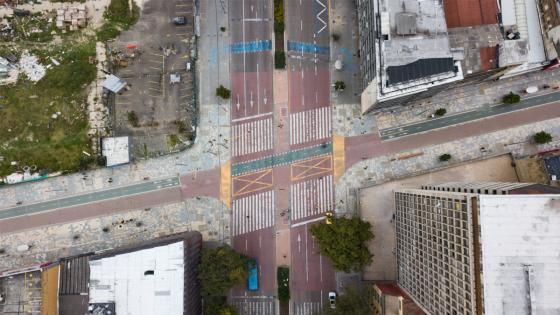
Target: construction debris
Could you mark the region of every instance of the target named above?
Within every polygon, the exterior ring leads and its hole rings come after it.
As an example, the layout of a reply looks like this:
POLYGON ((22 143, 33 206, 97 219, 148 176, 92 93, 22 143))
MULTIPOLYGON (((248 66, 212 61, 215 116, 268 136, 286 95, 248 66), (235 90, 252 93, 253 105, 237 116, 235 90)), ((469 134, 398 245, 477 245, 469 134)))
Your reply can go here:
POLYGON ((40 64, 36 56, 32 55, 26 50, 22 53, 19 64, 20 69, 31 81, 36 82, 42 79, 46 75, 46 70, 44 66, 40 64))
POLYGON ((70 31, 77 30, 86 26, 87 24, 87 11, 86 6, 82 4, 83 5, 70 6, 72 7, 65 6, 59 9, 57 9, 56 26, 61 29, 65 28, 69 26, 70 31))

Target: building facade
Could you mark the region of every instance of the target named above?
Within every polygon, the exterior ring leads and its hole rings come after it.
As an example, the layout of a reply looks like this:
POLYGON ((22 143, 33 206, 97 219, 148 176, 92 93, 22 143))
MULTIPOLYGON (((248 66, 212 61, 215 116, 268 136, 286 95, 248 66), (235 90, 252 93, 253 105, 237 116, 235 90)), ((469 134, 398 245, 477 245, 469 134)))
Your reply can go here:
POLYGON ((512 314, 545 313, 551 311, 560 311, 560 301, 553 302, 552 294, 560 293, 560 286, 552 281, 560 278, 560 257, 550 257, 546 252, 560 252, 560 232, 551 227, 560 222, 560 190, 546 185, 518 183, 449 183, 438 185, 428 185, 418 189, 401 189, 394 192, 396 235, 396 251, 398 270, 397 283, 413 300, 430 314, 512 314))

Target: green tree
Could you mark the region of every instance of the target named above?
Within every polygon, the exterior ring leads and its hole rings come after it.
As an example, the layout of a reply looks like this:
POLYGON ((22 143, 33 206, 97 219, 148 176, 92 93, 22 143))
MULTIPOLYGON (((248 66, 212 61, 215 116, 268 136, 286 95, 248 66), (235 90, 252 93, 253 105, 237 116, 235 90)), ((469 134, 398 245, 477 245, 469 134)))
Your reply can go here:
POLYGON ((518 103, 520 100, 520 96, 512 92, 510 92, 510 93, 504 96, 503 99, 503 103, 508 104, 518 103))
POLYGON ((552 135, 544 131, 542 131, 537 133, 533 136, 533 138, 534 142, 538 144, 545 144, 551 142, 553 137, 552 136, 552 135))
POLYGON ((203 315, 237 315, 238 313, 236 309, 232 306, 227 304, 227 298, 224 296, 217 297, 205 297, 203 304, 203 315))
POLYGON ((434 114, 435 114, 435 115, 440 117, 445 115, 447 112, 448 111, 444 108, 440 108, 436 110, 434 114))
POLYGON ((328 304, 323 307, 322 315, 354 315, 373 314, 373 289, 369 285, 361 292, 354 286, 349 286, 345 288, 344 293, 337 297, 335 304, 335 308, 331 308, 328 304))
POLYGON ((248 257, 233 250, 230 246, 225 245, 220 247, 208 249, 204 249, 202 255, 201 262, 198 268, 198 275, 201 285, 201 294, 204 296, 225 296, 234 285, 242 283, 247 280, 248 270, 248 257))
POLYGON ((334 87, 336 91, 343 91, 345 88, 346 87, 344 82, 342 81, 336 81, 334 87))
POLYGON ((439 156, 439 161, 444 162, 449 161, 452 157, 451 155, 446 153, 447 154, 443 154, 439 156))
POLYGON ((278 267, 277 272, 278 294, 278 299, 281 301, 287 301, 290 299, 289 280, 289 268, 287 267, 278 267))
POLYGON ((374 236, 370 222, 364 221, 357 217, 352 218, 332 218, 332 224, 321 223, 311 227, 311 232, 319 245, 320 253, 328 258, 332 261, 334 268, 347 272, 356 271, 360 271, 366 266, 372 263, 373 255, 369 252, 366 242, 370 241, 374 236))
POLYGON ((216 87, 216 96, 220 97, 223 99, 229 99, 231 94, 231 91, 223 86, 224 85, 220 85, 217 89, 216 87))

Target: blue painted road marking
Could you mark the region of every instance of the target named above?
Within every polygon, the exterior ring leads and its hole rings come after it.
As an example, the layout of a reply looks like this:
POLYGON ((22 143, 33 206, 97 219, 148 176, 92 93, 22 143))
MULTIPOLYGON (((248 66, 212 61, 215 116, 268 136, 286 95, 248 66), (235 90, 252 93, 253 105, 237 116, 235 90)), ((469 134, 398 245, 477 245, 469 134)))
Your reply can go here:
POLYGON ((311 54, 323 54, 328 55, 330 50, 331 49, 327 46, 321 46, 311 43, 300 42, 294 41, 288 41, 288 49, 289 51, 300 52, 311 54))
POLYGON ((272 44, 271 40, 261 40, 257 41, 247 42, 236 43, 231 45, 231 52, 234 54, 247 53, 251 53, 271 50, 272 48, 272 44))

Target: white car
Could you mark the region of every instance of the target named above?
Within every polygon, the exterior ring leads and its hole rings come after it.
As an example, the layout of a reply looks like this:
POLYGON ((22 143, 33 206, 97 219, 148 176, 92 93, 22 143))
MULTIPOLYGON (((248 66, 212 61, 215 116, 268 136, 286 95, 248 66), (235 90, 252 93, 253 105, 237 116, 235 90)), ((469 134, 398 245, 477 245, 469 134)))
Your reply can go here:
POLYGON ((332 309, 336 308, 335 307, 337 294, 335 294, 337 293, 332 291, 328 293, 329 304, 332 309))

